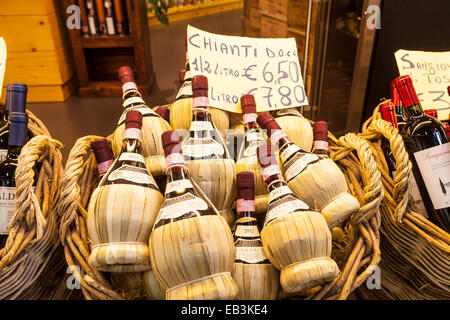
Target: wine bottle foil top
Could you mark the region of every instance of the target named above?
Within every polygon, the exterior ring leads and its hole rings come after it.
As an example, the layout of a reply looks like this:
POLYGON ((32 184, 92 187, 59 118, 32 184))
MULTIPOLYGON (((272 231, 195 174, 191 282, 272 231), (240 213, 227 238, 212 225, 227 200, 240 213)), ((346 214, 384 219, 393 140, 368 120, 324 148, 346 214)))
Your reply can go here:
POLYGON ((158 107, 155 112, 161 117, 168 122, 170 121, 170 109, 165 107, 158 107))
POLYGON ((27 85, 26 85, 22 83, 9 83, 7 86, 7 92, 14 92, 27 93, 27 85))
POLYGON ((242 112, 243 114, 247 114, 256 113, 256 105, 255 100, 253 95, 245 95, 241 97, 241 106, 242 112))
POLYGON ((258 159, 262 168, 264 168, 268 167, 272 165, 277 165, 278 167, 278 163, 275 157, 275 155, 270 145, 268 144, 261 144, 257 149, 257 153, 258 159))
POLYGON ((393 102, 395 106, 403 106, 402 101, 399 95, 395 82, 395 80, 392 80, 391 83, 391 98, 392 104, 393 102))
POLYGON ((192 78, 192 83, 193 97, 203 97, 201 96, 207 97, 208 93, 208 78, 202 75, 197 75, 192 78))
POLYGON ((269 137, 272 133, 272 132, 277 130, 281 130, 281 128, 270 114, 269 112, 263 112, 258 115, 257 120, 258 125, 262 128, 267 130, 267 134, 269 137))
POLYGON ((424 110, 425 114, 426 114, 431 117, 437 118, 438 116, 437 110, 435 109, 426 109, 428 110, 424 110))
POLYGON ((25 145, 26 141, 27 132, 28 126, 27 127, 28 121, 28 116, 26 113, 18 112, 13 112, 10 116, 10 132, 9 137, 8 144, 14 146, 21 146, 25 145))
POLYGON ((236 175, 237 198, 238 199, 250 200, 254 200, 254 191, 255 187, 254 180, 254 175, 252 172, 244 171, 246 172, 241 172, 236 175))
POLYGON ((118 76, 120 81, 122 85, 128 82, 135 82, 134 74, 132 70, 129 66, 123 66, 118 69, 118 76))
POLYGON ((107 141, 107 139, 103 138, 101 139, 97 139, 91 142, 91 146, 94 152, 97 163, 98 164, 108 161, 113 159, 112 153, 107 141))
POLYGON ((142 113, 139 111, 135 110, 131 110, 127 112, 125 122, 126 129, 132 128, 141 129, 142 125, 142 113))
POLYGON ((395 80, 395 84, 402 101, 403 105, 403 106, 408 107, 415 105, 419 103, 419 100, 414 87, 412 83, 412 78, 408 75, 404 75, 406 76, 401 76, 396 78, 395 80))
POLYGON ((181 153, 181 146, 180 137, 177 131, 173 130, 168 130, 170 131, 166 131, 161 135, 162 145, 164 150, 165 156, 166 157, 167 157, 174 153, 181 153))
POLYGON ((9 107, 8 111, 13 112, 24 113, 26 108, 27 87, 25 84, 19 83, 10 83, 7 87, 7 92, 9 95, 9 103, 8 101, 9 107))
POLYGON ((328 126, 326 121, 317 121, 314 125, 313 132, 315 141, 327 141, 328 139, 328 126))

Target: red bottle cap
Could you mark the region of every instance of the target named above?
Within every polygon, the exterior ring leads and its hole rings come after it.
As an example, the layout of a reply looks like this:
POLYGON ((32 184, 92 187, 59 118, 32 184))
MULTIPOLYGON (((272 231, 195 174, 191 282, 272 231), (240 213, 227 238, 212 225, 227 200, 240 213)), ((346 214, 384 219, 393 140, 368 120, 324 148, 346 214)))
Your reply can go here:
POLYGON ((264 168, 268 167, 272 165, 276 165, 278 166, 274 153, 270 145, 268 144, 261 144, 257 149, 257 151, 258 159, 262 168, 264 168))
POLYGON ((184 81, 186 70, 184 69, 180 69, 179 74, 179 81, 181 85, 184 81))
POLYGON ((398 90, 395 84, 395 80, 394 80, 392 81, 391 82, 391 99, 392 103, 396 106, 403 106, 402 101, 398 92, 398 90))
POLYGON ((243 114, 247 114, 256 113, 256 105, 255 100, 253 95, 245 95, 241 97, 241 106, 242 112, 243 114))
POLYGON ((385 101, 382 105, 381 103, 379 110, 383 120, 390 122, 395 128, 398 128, 395 111, 395 105, 390 101, 385 101))
POLYGON ((170 131, 165 131, 161 136, 162 144, 166 158, 172 154, 177 153, 181 153, 181 144, 180 137, 177 131, 173 130, 168 130, 170 131))
POLYGON ((401 76, 395 79, 395 84, 397 88, 399 94, 403 103, 403 106, 408 107, 415 105, 420 103, 414 87, 412 83, 412 78, 408 75, 404 75, 406 76, 401 76))
POLYGON ((123 66, 118 69, 118 76, 120 81, 122 85, 128 82, 135 82, 134 74, 132 70, 129 66, 123 66))
POLYGON ((328 141, 328 126, 326 121, 317 121, 314 125, 313 131, 314 135, 314 140, 317 141, 328 141))
POLYGON ((158 107, 155 112, 161 117, 168 122, 170 122, 170 109, 166 107, 158 107))
POLYGON ((192 82, 193 98, 198 97, 207 97, 208 95, 208 80, 206 76, 201 75, 197 75, 192 78, 192 82))
POLYGON ((236 175, 237 199, 250 200, 254 200, 254 188, 255 190, 254 181, 254 174, 251 172, 241 172, 236 175))
POLYGON ((424 113, 429 116, 432 117, 436 118, 437 120, 438 114, 436 109, 426 109, 428 110, 424 110, 424 113))
POLYGON ((266 130, 267 130, 267 134, 270 136, 274 130, 281 130, 281 128, 270 114, 269 112, 263 112, 258 115, 257 120, 258 125, 262 128, 266 130))
POLYGON ((111 151, 111 150, 108 144, 107 139, 103 138, 102 139, 98 139, 91 142, 91 146, 94 152, 97 163, 100 164, 104 162, 112 160, 113 158, 111 151))
POLYGON ((450 126, 448 122, 443 122, 444 126, 446 129, 448 135, 450 138, 450 126))
POLYGON ((141 129, 142 127, 142 113, 136 110, 131 110, 127 112, 126 117, 125 123, 126 129, 133 128, 141 129))

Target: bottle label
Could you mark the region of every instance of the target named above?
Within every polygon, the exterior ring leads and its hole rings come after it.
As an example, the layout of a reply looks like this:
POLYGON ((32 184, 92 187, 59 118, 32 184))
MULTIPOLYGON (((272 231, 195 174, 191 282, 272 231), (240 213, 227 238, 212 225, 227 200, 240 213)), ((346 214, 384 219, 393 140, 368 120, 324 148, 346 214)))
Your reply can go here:
MULTIPOLYGON (((418 188, 417 183, 415 179, 413 174, 411 174, 409 184, 410 182, 410 194, 413 201, 419 213, 425 217, 426 218, 428 218, 428 214, 425 207, 422 197, 418 188)), ((392 170, 392 174, 395 178, 396 173, 395 169, 393 172, 392 170)))
POLYGON ((0 149, 0 162, 4 160, 6 158, 8 151, 8 149, 0 149))
MULTIPOLYGON (((187 97, 185 96, 192 97, 193 95, 192 86, 192 82, 188 80, 185 80, 183 84, 179 90, 177 96, 176 95, 176 100, 180 99, 182 97, 187 97)), ((187 71, 186 74, 187 76, 187 71)), ((186 76, 185 77, 186 79, 186 76)))
POLYGON ((100 174, 102 174, 108 171, 108 170, 111 166, 113 162, 113 160, 108 160, 101 163, 97 164, 98 172, 100 174))
POLYGON ((209 121, 192 121, 190 127, 190 131, 213 131, 214 129, 211 122, 209 121))
POLYGON ((280 110, 276 113, 276 117, 286 116, 289 115, 303 117, 302 115, 297 109, 293 108, 287 108, 289 109, 284 109, 280 110))
POLYGON ((8 226, 14 214, 15 208, 15 197, 16 187, 0 187, 0 235, 5 235, 9 234, 8 226))
POLYGON ((250 113, 248 114, 243 114, 243 120, 244 124, 252 123, 256 122, 257 116, 257 114, 255 113, 250 113))
POLYGON ((184 157, 181 153, 176 152, 178 153, 173 153, 169 155, 165 158, 166 162, 166 166, 167 168, 173 165, 180 164, 185 164, 184 157))
POLYGON ((193 108, 202 107, 208 107, 209 105, 209 101, 208 97, 195 97, 193 100, 193 108))
POLYGON ((219 143, 210 137, 198 139, 194 138, 189 138, 186 142, 182 147, 182 152, 185 157, 190 157, 201 158, 215 155, 221 157, 223 156, 225 152, 223 146, 219 143))
POLYGON ((142 136, 141 129, 135 128, 127 128, 125 130, 123 138, 126 139, 142 139, 142 136))
POLYGON ((255 212, 255 201, 253 200, 237 199, 236 204, 236 211, 239 212, 255 212))
POLYGON ((166 219, 172 219, 180 217, 186 214, 200 210, 208 210, 208 204, 202 199, 195 196, 190 193, 187 193, 180 196, 168 199, 166 198, 159 212, 158 216, 156 220, 155 225, 161 220, 166 219))
POLYGON ((138 90, 137 86, 135 82, 127 82, 122 85, 122 92, 124 93, 129 90, 136 90, 136 91, 138 90))
POLYGON ((166 195, 172 192, 184 193, 185 189, 191 188, 193 189, 194 188, 190 180, 186 179, 184 179, 180 180, 174 181, 167 183, 165 193, 166 195))
POLYGON ((450 207, 450 142, 440 145, 420 151, 414 153, 414 156, 431 200, 434 208, 436 210, 450 207))
POLYGON ((131 98, 127 98, 123 103, 123 107, 126 108, 127 108, 133 104, 136 104, 145 105, 145 101, 140 97, 129 97, 131 98))
POLYGON ((265 180, 267 180, 270 176, 278 174, 278 175, 281 174, 281 171, 277 163, 273 165, 268 166, 264 168, 263 167, 262 173, 264 181, 265 180))
POLYGON ((188 69, 185 73, 184 80, 187 80, 192 78, 191 71, 189 70, 188 69))
POLYGON ((293 194, 291 190, 288 186, 282 186, 272 190, 269 194, 268 203, 269 201, 269 203, 282 196, 290 194, 293 194))
POLYGON ((246 138, 248 142, 260 141, 265 142, 264 136, 263 135, 261 131, 257 130, 252 130, 246 133, 246 138))
POLYGON ((290 213, 297 211, 309 210, 309 206, 307 204, 291 195, 288 195, 271 203, 269 202, 267 215, 264 224, 265 227, 269 223, 275 219, 283 216, 290 213))
POLYGON ((122 114, 118 122, 118 126, 124 123, 125 123, 126 117, 127 112, 131 110, 136 110, 140 112, 143 116, 144 117, 150 115, 158 116, 156 112, 155 112, 151 109, 145 105, 140 105, 138 106, 128 107, 122 114))
POLYGON ((152 185, 156 187, 156 184, 153 178, 146 169, 132 166, 124 164, 122 166, 112 172, 108 177, 109 181, 121 180, 125 180, 131 182, 139 184, 143 184, 152 185))
POLYGON ((300 148, 294 144, 292 144, 290 145, 280 153, 280 159, 282 164, 283 164, 295 153, 299 151, 302 151, 301 148, 300 148))
POLYGON ((145 164, 145 162, 144 158, 141 154, 132 152, 123 152, 119 157, 118 161, 132 161, 139 162, 143 164, 145 164))
POLYGON ((114 35, 115 33, 114 22, 112 17, 106 17, 106 19, 107 31, 109 35, 114 35))
POLYGON ((277 146, 278 141, 283 138, 287 138, 288 137, 286 133, 282 130, 274 130, 276 131, 272 131, 271 134, 270 138, 271 142, 272 145, 277 146))
POLYGON ((247 263, 259 263, 268 259, 265 253, 262 245, 259 239, 253 240, 249 240, 240 238, 236 240, 235 245, 236 249, 235 254, 235 260, 240 260, 247 263))
POLYGON ((302 152, 302 150, 297 147, 297 151, 301 151, 293 154, 293 156, 291 157, 292 154, 288 155, 280 156, 282 158, 290 160, 283 162, 284 176, 287 182, 288 182, 294 178, 304 170, 308 165, 317 161, 320 159, 317 155, 302 152))
POLYGON ((97 34, 96 29, 94 17, 90 16, 88 16, 88 22, 89 28, 91 35, 95 35, 97 34))
POLYGON ((328 151, 329 144, 327 143, 329 142, 317 140, 315 141, 314 142, 314 150, 326 150, 328 151))

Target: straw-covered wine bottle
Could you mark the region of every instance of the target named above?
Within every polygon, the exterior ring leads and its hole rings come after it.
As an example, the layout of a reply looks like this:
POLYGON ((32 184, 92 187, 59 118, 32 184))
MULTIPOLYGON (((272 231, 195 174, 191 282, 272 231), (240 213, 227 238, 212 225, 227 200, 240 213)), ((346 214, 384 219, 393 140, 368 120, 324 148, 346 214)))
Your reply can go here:
MULTIPOLYGON (((192 119, 193 99, 192 78, 187 49, 187 33, 185 37, 186 57, 186 63, 183 83, 180 88, 176 97, 176 100, 172 103, 171 107, 170 124, 174 130, 189 130, 192 119)), ((228 112, 223 110, 211 107, 210 110, 212 120, 219 131, 223 139, 225 139, 228 128, 229 130, 230 122, 228 112)))
POLYGON ((269 207, 261 234, 264 250, 269 260, 277 269, 281 270, 280 277, 280 282, 283 290, 289 294, 305 291, 333 280, 338 276, 340 271, 335 261, 330 258, 332 246, 330 231, 324 218, 320 213, 311 209, 307 204, 296 197, 284 180, 274 154, 270 146, 266 144, 258 148, 258 157, 262 168, 262 172, 269 194, 269 207))
POLYGON ((242 144, 236 164, 237 172, 249 171, 254 173, 255 183, 255 213, 264 213, 267 211, 268 197, 268 193, 261 174, 261 169, 256 152, 257 148, 262 144, 266 144, 267 140, 264 134, 257 125, 256 119, 257 117, 255 100, 253 95, 245 95, 241 97, 241 102, 242 116, 245 128, 244 140, 242 144))
POLYGON ((329 147, 328 140, 328 125, 326 121, 318 121, 314 123, 313 129, 314 139, 313 150, 314 154, 316 154, 325 157, 327 156, 329 147))
POLYGON ((150 237, 151 261, 154 273, 160 284, 166 291, 166 300, 236 299, 238 294, 238 289, 231 275, 234 259, 234 246, 232 233, 225 219, 220 215, 215 207, 191 178, 182 154, 179 134, 175 131, 169 131, 161 135, 166 156, 167 170, 167 185, 164 202, 159 213, 150 237))
POLYGON ((313 131, 311 125, 307 119, 295 108, 288 108, 274 111, 274 116, 275 120, 287 135, 291 141, 292 141, 298 146, 307 151, 311 151, 313 143, 313 131))
POLYGON ((236 180, 238 195, 237 194, 236 210, 238 214, 234 235, 236 251, 233 273, 233 277, 239 289, 239 298, 242 300, 272 300, 277 298, 279 286, 279 272, 270 262, 265 254, 257 224, 257 220, 253 215, 255 211, 255 204, 254 197, 255 193, 254 174, 251 172, 241 172, 237 174, 236 180))
POLYGON ((88 208, 88 230, 92 247, 92 251, 89 260, 92 266, 102 271, 117 272, 137 272, 149 270, 150 266, 148 241, 153 224, 162 202, 163 198, 151 174, 146 167, 143 155, 141 154, 142 136, 141 131, 143 114, 135 110, 130 110, 126 116, 122 151, 109 170, 103 177, 98 186, 93 193, 88 208))
MULTIPOLYGON (((125 66, 118 69, 118 75, 122 85, 123 95, 123 105, 125 109, 119 120, 118 125, 113 134, 112 141, 112 150, 116 158, 122 149, 122 144, 125 128, 125 118, 128 111, 133 110, 139 110, 143 115, 142 138, 142 151, 147 167, 152 175, 158 180, 158 176, 164 176, 165 169, 164 154, 160 139, 161 134, 166 131, 171 129, 170 124, 161 117, 149 107, 147 106, 138 90, 137 86, 134 79, 134 74, 130 67, 125 66)), ((165 177, 162 178, 165 182, 165 177)))
POLYGON ((264 112, 258 115, 257 121, 261 128, 265 129, 271 141, 272 145, 279 148, 279 156, 283 171, 284 177, 289 186, 299 199, 305 202, 312 208, 321 212, 325 218, 330 228, 340 224, 351 216, 350 215, 358 211, 360 207, 358 200, 349 193, 345 177, 341 170, 330 158, 324 157, 320 157, 305 150, 299 147, 289 140, 286 134, 268 112, 264 112))
POLYGON ((91 142, 91 146, 94 152, 95 158, 96 159, 99 178, 101 180, 113 163, 114 159, 109 145, 107 139, 103 138, 101 139, 97 139, 91 142))
POLYGON ((231 227, 234 223, 234 214, 231 208, 235 199, 236 193, 235 183, 236 167, 234 160, 230 158, 228 151, 222 138, 211 119, 208 95, 208 82, 206 77, 200 75, 194 77, 192 82, 193 86, 194 107, 192 111, 192 119, 189 135, 183 142, 182 147, 184 156, 192 178, 199 186, 214 205, 225 218, 231 227))

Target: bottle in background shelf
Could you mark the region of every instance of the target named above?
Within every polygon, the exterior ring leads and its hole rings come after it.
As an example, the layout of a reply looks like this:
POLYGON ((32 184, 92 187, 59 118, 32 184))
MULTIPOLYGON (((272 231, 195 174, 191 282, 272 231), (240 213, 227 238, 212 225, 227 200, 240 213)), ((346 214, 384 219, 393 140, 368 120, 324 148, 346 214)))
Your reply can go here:
POLYGON ((293 141, 296 145, 309 152, 313 146, 313 132, 312 127, 308 120, 295 108, 290 108, 288 109, 284 109, 278 110, 273 112, 275 120, 287 135, 291 141, 293 141))
POLYGON ((269 207, 261 234, 261 237, 265 252, 272 265, 281 270, 280 277, 280 283, 284 291, 289 294, 300 293, 326 283, 335 279, 341 273, 335 261, 330 258, 332 242, 331 235, 325 219, 319 212, 313 210, 304 202, 297 198, 286 183, 270 146, 266 144, 259 147, 257 152, 265 183, 269 192, 269 207))
POLYGON ((403 103, 404 108, 407 121, 401 133, 402 135, 413 166, 413 173, 429 216, 432 221, 448 232, 450 231, 450 192, 446 191, 450 189, 450 145, 447 133, 443 125, 438 120, 428 116, 424 113, 410 77, 406 75, 395 78, 395 83, 403 103))
POLYGON ((139 111, 131 110, 126 115, 122 150, 93 193, 88 208, 88 217, 87 226, 92 246, 92 251, 89 257, 89 261, 92 266, 100 271, 113 272, 137 272, 146 271, 151 269, 150 263, 148 242, 151 230, 162 202, 163 198, 151 174, 147 169, 144 158, 141 153, 142 137, 141 129, 142 125, 142 115, 139 111))
POLYGON ((111 0, 104 0, 105 17, 105 21, 108 35, 114 35, 116 34, 114 20, 113 15, 113 11, 112 4, 111 0))
POLYGON ((114 14, 116 25, 117 34, 122 35, 126 34, 126 27, 125 23, 126 19, 124 18, 125 14, 124 13, 124 9, 122 5, 122 0, 115 0, 113 1, 114 7, 114 14))
POLYGON ((96 13, 94 4, 94 0, 86 0, 87 13, 87 17, 90 35, 93 36, 94 36, 98 35, 97 22, 96 13))
POLYGON ((255 208, 254 193, 255 195, 254 174, 251 172, 239 172, 236 177, 237 193, 236 210, 238 214, 234 236, 236 251, 233 273, 233 277, 239 289, 239 300, 273 300, 277 298, 279 286, 279 273, 277 269, 272 266, 265 253, 261 240, 257 220, 254 216, 255 208))
POLYGON ((161 143, 160 135, 164 132, 171 129, 170 124, 161 117, 149 107, 147 106, 140 93, 135 82, 133 71, 128 66, 124 66, 118 69, 118 75, 122 85, 123 95, 123 106, 125 109, 120 118, 116 129, 113 134, 111 143, 114 156, 117 157, 121 150, 123 137, 125 126, 124 124, 126 115, 130 110, 137 110, 142 113, 143 117, 142 136, 142 152, 146 162, 147 167, 155 179, 161 191, 163 190, 166 181, 165 176, 165 171, 164 152, 161 143))
POLYGON ((107 33, 107 29, 105 15, 103 0, 95 0, 96 9, 98 25, 99 34, 102 35, 106 35, 107 33))
POLYGON ((235 183, 236 167, 234 160, 230 158, 229 154, 221 135, 213 124, 209 107, 208 90, 208 81, 206 77, 200 75, 194 77, 192 81, 193 95, 193 100, 192 121, 190 126, 189 135, 183 142, 182 146, 183 154, 192 177, 218 210, 225 218, 231 227, 234 223, 234 214, 232 208, 236 193, 235 183))
POLYGON ((85 0, 78 0, 77 2, 79 6, 80 10, 81 28, 81 32, 83 36, 88 36, 89 34, 89 27, 87 15, 86 5, 85 0))
POLYGON ((113 163, 113 156, 110 148, 108 144, 107 139, 98 139, 91 142, 91 146, 93 150, 96 159, 98 172, 99 176, 99 180, 101 180, 113 163))
MULTIPOLYGON (((15 175, 18 158, 21 152, 22 148, 25 144, 27 140, 27 136, 28 114, 20 112, 15 112, 10 114, 10 132, 8 136, 9 141, 8 146, 8 150, 6 158, 0 163, 0 195, 1 199, 0 204, 0 249, 4 246, 8 237, 9 232, 8 227, 14 215, 15 209, 16 186, 15 175)), ((35 172, 34 179, 34 187, 36 184, 38 175, 35 168, 32 168, 35 172)))
POLYGON ((165 194, 165 200, 159 212, 150 237, 151 259, 154 274, 156 278, 166 292, 166 300, 236 299, 238 295, 238 289, 231 275, 234 261, 234 246, 232 233, 226 221, 220 214, 202 190, 194 183, 186 164, 181 149, 180 137, 176 131, 166 131, 161 138, 166 156, 167 178, 167 186, 165 194))
POLYGON ((395 112, 398 131, 401 132, 402 129, 406 122, 406 119, 404 113, 403 104, 397 89, 395 85, 395 80, 391 81, 391 102, 394 104, 395 108, 395 112))
POLYGON ((313 130, 314 137, 313 152, 318 155, 327 156, 328 152, 328 126, 326 121, 318 121, 314 123, 313 130))
POLYGON ((305 150, 300 148, 290 140, 271 115, 267 112, 258 114, 257 121, 260 127, 265 130, 270 139, 273 146, 279 149, 279 155, 284 177, 290 188, 296 195, 301 200, 305 202, 312 208, 321 212, 329 225, 330 229, 341 224, 360 208, 359 201, 349 193, 347 183, 344 175, 338 166, 329 157, 320 157, 305 150))
POLYGON ((258 160, 256 151, 259 146, 268 142, 262 130, 258 126, 256 119, 257 118, 256 107, 254 96, 250 95, 245 95, 240 98, 245 134, 238 156, 236 164, 237 172, 241 172, 248 171, 253 172, 255 180, 255 189, 256 211, 257 214, 265 214, 267 210, 268 193, 261 174, 261 168, 258 160))

